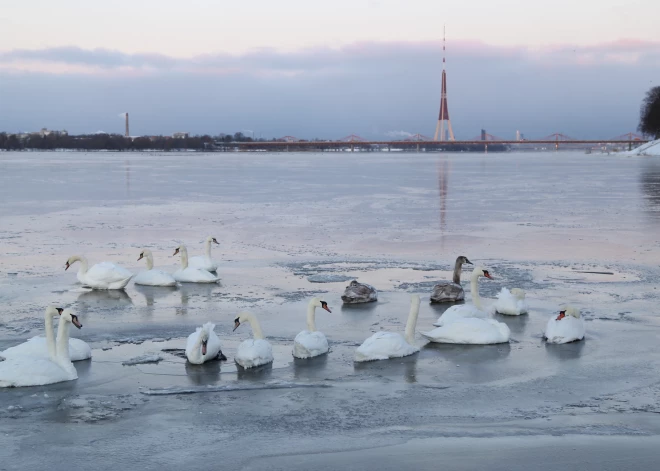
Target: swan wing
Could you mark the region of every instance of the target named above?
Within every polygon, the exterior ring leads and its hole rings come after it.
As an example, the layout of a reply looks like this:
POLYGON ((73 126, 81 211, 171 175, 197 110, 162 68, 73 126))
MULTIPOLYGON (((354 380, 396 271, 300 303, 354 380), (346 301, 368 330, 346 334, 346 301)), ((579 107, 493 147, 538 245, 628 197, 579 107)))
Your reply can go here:
POLYGON ((377 332, 365 340, 356 350, 355 357, 355 362, 378 360, 407 356, 419 351, 418 347, 408 344, 400 333, 382 332, 377 332))
POLYGON ((16 357, 9 358, 0 363, 0 387, 16 387, 37 386, 50 384, 77 379, 77 374, 74 367, 70 372, 64 369, 56 363, 48 359, 31 357, 16 357))
POLYGON ((472 304, 453 305, 445 311, 433 325, 436 326, 442 326, 455 321, 456 320, 466 318, 487 318, 489 315, 472 304))
MULTIPOLYGON (((0 356, 7 358, 28 357, 49 359, 47 341, 45 337, 40 336, 36 336, 16 346, 8 348, 4 351, 0 352, 0 356)), ((92 354, 91 347, 85 342, 79 339, 73 338, 69 338, 69 352, 71 361, 79 361, 91 358, 92 354)))
POLYGON ((264 365, 273 361, 272 347, 269 342, 263 339, 249 339, 242 342, 238 348, 235 357, 235 361, 241 366, 248 368, 264 365))
POLYGON ((170 274, 163 271, 155 269, 139 272, 133 279, 135 284, 141 285, 154 286, 176 286, 176 280, 170 274))
POLYGON ((502 288, 501 292, 497 295, 497 299, 493 305, 493 310, 500 314, 509 315, 520 315, 528 312, 528 308, 525 299, 525 295, 524 291, 515 288, 511 291, 506 288, 502 288))
POLYGON ((81 281, 86 284, 94 288, 106 288, 111 287, 116 288, 120 288, 125 286, 133 275, 132 273, 125 269, 110 262, 102 262, 92 266, 83 276, 81 281))
POLYGON ((510 331, 507 325, 496 321, 492 319, 472 318, 459 319, 427 332, 420 332, 423 336, 433 342, 442 343, 469 344, 487 344, 504 343, 509 341, 510 331))
POLYGON ((191 267, 211 272, 215 272, 218 267, 218 263, 206 256, 195 256, 190 258, 188 262, 190 267, 191 267))
POLYGON ((435 285, 430 298, 432 303, 452 302, 464 300, 464 290, 461 285, 450 281, 442 281, 435 285))
POLYGON ((196 268, 188 267, 189 268, 177 270, 173 275, 173 278, 177 281, 181 282, 200 283, 215 283, 220 279, 206 270, 201 270, 196 268))
POLYGON ((330 350, 326 336, 322 332, 316 331, 312 332, 305 330, 302 331, 295 337, 294 342, 293 355, 297 358, 309 358, 324 354, 330 350))
POLYGON ((544 333, 544 336, 549 343, 561 344, 584 339, 585 333, 585 327, 583 319, 570 316, 567 316, 559 320, 553 317, 549 320, 544 333))

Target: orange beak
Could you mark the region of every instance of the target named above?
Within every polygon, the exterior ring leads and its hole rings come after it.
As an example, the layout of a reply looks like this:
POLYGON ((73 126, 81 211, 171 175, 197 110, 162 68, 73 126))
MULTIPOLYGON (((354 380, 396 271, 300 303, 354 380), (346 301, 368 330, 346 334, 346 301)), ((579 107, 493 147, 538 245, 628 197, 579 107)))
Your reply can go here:
POLYGON ((70 266, 69 262, 67 260, 65 267, 65 271, 68 270, 68 269, 70 266))
POLYGON ((565 311, 560 311, 560 312, 557 318, 556 319, 556 320, 560 320, 564 318, 565 316, 566 318, 565 311))

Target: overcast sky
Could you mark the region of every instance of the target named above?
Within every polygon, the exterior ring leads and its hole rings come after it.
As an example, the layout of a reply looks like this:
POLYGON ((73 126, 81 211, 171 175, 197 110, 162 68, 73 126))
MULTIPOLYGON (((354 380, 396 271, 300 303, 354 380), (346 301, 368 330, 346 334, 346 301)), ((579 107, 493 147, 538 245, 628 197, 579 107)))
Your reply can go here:
POLYGON ((608 138, 636 129, 640 102, 647 88, 660 84, 660 2, 654 1, 478 1, 446 2, 418 0, 335 0, 323 3, 307 0, 253 0, 249 2, 146 0, 95 2, 80 0, 4 0, 0 12, 0 131, 28 131, 45 127, 77 133, 98 131, 124 132, 119 112, 130 112, 132 134, 250 132, 270 138, 283 136, 339 138, 353 133, 374 139, 416 133, 432 135, 439 107, 443 23, 447 25, 447 57, 449 112, 457 138, 473 138, 482 128, 499 137, 512 138, 518 129, 528 137, 541 137, 557 132, 584 138, 608 138))

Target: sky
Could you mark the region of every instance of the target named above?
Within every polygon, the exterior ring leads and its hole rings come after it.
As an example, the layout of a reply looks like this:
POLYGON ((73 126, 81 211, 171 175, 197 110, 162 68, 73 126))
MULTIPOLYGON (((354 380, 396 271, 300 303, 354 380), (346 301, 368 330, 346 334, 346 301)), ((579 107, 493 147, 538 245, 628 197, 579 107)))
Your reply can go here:
POLYGON ((482 129, 501 138, 514 138, 517 129, 532 139, 558 132, 577 138, 611 138, 636 129, 641 101, 649 87, 660 85, 660 3, 654 0, 626 1, 511 0, 446 2, 419 0, 335 0, 328 2, 290 0, 241 2, 213 0, 116 0, 112 2, 81 0, 3 0, 0 10, 0 130, 12 132, 66 128, 70 133, 123 132, 122 112, 130 112, 131 135, 169 134, 180 131, 201 134, 244 132, 259 137, 340 138, 354 133, 373 140, 419 133, 433 136, 439 108, 443 25, 447 33, 448 107, 454 131, 458 139, 476 138, 482 129))

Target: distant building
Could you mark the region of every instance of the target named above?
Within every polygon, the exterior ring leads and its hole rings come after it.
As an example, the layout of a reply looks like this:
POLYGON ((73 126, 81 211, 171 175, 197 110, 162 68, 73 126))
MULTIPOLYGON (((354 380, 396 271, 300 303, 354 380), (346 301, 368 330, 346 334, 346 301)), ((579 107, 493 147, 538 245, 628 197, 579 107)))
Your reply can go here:
POLYGON ((48 130, 47 128, 42 128, 39 132, 35 132, 30 134, 37 134, 43 137, 53 134, 54 135, 68 136, 68 132, 66 130, 58 131, 52 130, 48 130))
POLYGON ((177 132, 172 134, 172 138, 187 138, 189 137, 189 133, 187 132, 177 132))

